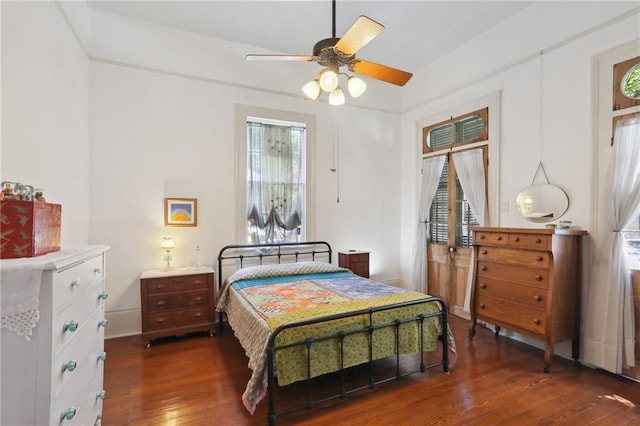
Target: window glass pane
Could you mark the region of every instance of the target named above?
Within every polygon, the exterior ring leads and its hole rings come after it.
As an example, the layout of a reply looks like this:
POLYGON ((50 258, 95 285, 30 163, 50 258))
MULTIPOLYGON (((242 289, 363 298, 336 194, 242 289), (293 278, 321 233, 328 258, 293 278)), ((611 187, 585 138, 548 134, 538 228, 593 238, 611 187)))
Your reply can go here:
POLYGON ((640 99, 640 63, 630 69, 624 77, 622 81, 621 88, 622 93, 627 97, 631 99, 640 99))
POLYGON ((437 127, 429 131, 427 144, 430 148, 434 149, 451 146, 455 143, 469 142, 474 140, 482 134, 485 126, 484 119, 479 116, 475 115, 463 119, 452 124, 451 123, 437 127))
POLYGON ((431 206, 430 215, 430 239, 432 243, 444 244, 448 244, 448 172, 448 158, 445 158, 443 170, 433 202, 431 206))
POLYGON ((470 227, 479 225, 477 219, 470 206, 468 201, 465 196, 459 181, 460 180, 456 179, 456 246, 461 247, 470 247, 471 243, 470 233, 471 235, 470 227))

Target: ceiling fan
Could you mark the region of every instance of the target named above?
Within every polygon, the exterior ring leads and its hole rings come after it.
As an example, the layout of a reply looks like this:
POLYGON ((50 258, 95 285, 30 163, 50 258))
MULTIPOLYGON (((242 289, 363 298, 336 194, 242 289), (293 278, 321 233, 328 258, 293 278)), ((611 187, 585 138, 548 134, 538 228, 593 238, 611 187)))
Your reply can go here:
MULTIPOLYGON (((356 53, 385 29, 383 25, 363 15, 359 16, 341 38, 336 37, 336 0, 332 0, 332 37, 321 40, 314 45, 312 55, 290 55, 248 54, 245 59, 250 60, 308 61, 319 63, 323 68, 314 79, 304 85, 303 92, 310 98, 314 100, 318 98, 322 90, 330 93, 329 99, 330 104, 337 105, 344 103, 344 95, 339 86, 339 75, 341 67, 346 67, 350 72, 400 86, 404 86, 412 76, 412 73, 357 58, 356 53)), ((361 95, 366 89, 366 83, 358 78, 347 75, 349 92, 354 97, 361 95)))

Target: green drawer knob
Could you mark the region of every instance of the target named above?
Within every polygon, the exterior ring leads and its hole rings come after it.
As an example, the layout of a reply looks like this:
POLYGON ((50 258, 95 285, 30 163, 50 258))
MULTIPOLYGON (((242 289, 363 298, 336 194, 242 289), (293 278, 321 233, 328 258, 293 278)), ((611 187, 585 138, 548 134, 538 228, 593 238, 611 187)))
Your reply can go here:
POLYGON ((108 320, 107 319, 103 319, 99 321, 98 324, 99 327, 106 327, 108 323, 108 320))
POLYGON ((98 297, 99 300, 106 300, 108 297, 108 293, 104 292, 103 292, 99 294, 98 297))
POLYGON ((60 420, 61 422, 65 420, 72 420, 75 416, 77 412, 76 408, 72 407, 71 407, 66 410, 62 412, 60 416, 60 420))
POLYGON ((101 390, 101 391, 97 393, 96 398, 97 399, 104 400, 106 397, 106 392, 105 390, 101 390))
POLYGON ((74 360, 70 360, 62 365, 62 372, 68 371, 71 372, 75 370, 77 366, 77 362, 74 360))
POLYGON ((69 322, 64 324, 63 327, 63 332, 68 332, 66 331, 74 332, 77 330, 78 326, 79 325, 77 321, 73 320, 69 322))
POLYGON ((102 352, 102 353, 98 355, 97 359, 100 361, 105 361, 107 356, 106 352, 102 352))

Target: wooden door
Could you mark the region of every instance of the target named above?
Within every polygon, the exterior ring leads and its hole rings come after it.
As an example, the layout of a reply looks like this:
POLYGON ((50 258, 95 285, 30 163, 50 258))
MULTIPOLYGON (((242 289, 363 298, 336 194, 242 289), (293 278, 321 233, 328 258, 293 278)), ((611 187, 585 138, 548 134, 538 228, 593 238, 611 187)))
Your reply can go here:
POLYGON ((447 302, 450 313, 459 317, 469 320, 471 315, 463 310, 466 289, 468 277, 471 252, 472 248, 454 247, 452 251, 448 245, 428 243, 427 252, 429 294, 436 295, 444 298, 447 302))

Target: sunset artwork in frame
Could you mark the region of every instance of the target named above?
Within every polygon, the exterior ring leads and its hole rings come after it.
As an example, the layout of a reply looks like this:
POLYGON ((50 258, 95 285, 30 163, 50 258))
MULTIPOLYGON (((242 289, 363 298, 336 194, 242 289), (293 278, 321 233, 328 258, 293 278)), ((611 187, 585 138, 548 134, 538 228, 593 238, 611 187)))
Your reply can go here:
POLYGON ((197 198, 165 198, 164 207, 164 216, 165 226, 176 226, 193 227, 197 226, 197 198))

